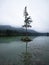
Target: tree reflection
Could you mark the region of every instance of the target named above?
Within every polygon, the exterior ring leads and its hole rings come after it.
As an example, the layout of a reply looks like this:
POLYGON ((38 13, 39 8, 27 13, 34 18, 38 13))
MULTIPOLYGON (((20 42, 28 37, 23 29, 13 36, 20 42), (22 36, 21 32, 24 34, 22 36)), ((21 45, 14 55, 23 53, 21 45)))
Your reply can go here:
POLYGON ((25 52, 22 53, 22 59, 23 65, 45 65, 41 59, 37 57, 37 55, 38 54, 34 55, 35 53, 33 51, 33 55, 28 49, 28 42, 26 42, 25 52), (35 56, 35 58, 33 57, 35 56))
POLYGON ((28 42, 26 42, 26 50, 23 54, 23 61, 24 65, 30 65, 32 60, 31 57, 32 59, 32 55, 29 51, 28 53, 28 47, 27 49, 28 42))

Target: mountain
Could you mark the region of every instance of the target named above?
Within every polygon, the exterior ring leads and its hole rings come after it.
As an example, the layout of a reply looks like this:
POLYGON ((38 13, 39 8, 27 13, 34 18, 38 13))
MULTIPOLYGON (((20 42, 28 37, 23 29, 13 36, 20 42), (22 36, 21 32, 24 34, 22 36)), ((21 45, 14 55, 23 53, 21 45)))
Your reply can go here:
MULTIPOLYGON (((13 30, 21 32, 26 32, 26 30, 25 29, 21 27, 22 28, 16 27, 18 28, 7 25, 0 25, 0 30, 13 30)), ((38 33, 36 31, 28 29, 27 33, 28 32, 33 33, 38 33)))
MULTIPOLYGON (((26 29, 25 29, 21 27, 19 28, 20 27, 16 27, 18 28, 7 25, 0 25, 0 36, 3 35, 8 35, 6 36, 13 35, 19 35, 17 36, 22 35, 26 35, 26 29)), ((45 35, 49 35, 49 33, 40 33, 34 30, 30 29, 27 30, 27 35, 29 35, 33 36, 31 35, 36 36, 45 35)))
POLYGON ((8 25, 0 25, 0 30, 5 30, 9 29, 10 30, 14 30, 15 28, 8 25))

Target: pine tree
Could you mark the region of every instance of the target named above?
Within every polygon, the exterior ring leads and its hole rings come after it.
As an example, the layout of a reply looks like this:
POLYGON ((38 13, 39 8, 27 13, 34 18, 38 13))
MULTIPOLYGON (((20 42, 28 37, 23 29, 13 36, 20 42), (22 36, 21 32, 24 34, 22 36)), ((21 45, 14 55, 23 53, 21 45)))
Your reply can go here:
POLYGON ((26 37, 22 38, 23 41, 32 41, 30 40, 32 39, 28 38, 27 31, 28 27, 31 27, 30 23, 32 22, 32 21, 27 11, 27 7, 25 7, 24 14, 24 16, 25 18, 23 27, 27 28, 26 29, 26 37))
POLYGON ((32 21, 29 15, 28 16, 27 7, 25 7, 24 13, 25 21, 24 19, 25 24, 22 26, 26 28, 26 37, 27 35, 27 28, 32 26, 30 24, 32 21))

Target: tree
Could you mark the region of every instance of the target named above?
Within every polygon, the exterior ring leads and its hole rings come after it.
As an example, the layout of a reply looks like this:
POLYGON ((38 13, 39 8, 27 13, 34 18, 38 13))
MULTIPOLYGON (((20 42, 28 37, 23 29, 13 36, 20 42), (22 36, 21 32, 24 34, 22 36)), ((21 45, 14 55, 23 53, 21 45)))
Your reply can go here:
POLYGON ((26 29, 26 39, 27 37, 27 28, 30 27, 31 27, 30 23, 32 22, 31 18, 28 14, 27 10, 27 6, 26 8, 25 6, 24 15, 25 18, 23 27, 25 27, 26 29))
POLYGON ((22 26, 26 28, 26 37, 27 35, 27 28, 32 26, 29 24, 33 21, 31 19, 29 15, 28 17, 27 7, 25 7, 24 14, 25 18, 24 22, 26 23, 22 26))

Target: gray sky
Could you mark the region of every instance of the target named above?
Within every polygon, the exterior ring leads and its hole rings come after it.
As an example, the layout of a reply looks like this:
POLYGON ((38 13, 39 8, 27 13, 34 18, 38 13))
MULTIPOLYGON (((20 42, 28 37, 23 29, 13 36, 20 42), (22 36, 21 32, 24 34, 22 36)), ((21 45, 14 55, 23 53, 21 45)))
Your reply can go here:
POLYGON ((32 29, 33 29, 40 32, 49 32, 49 0, 0 0, 0 25, 7 25, 16 26, 14 27, 18 26, 22 26, 24 23, 24 17, 23 13, 24 11, 24 7, 27 6, 27 10, 33 21, 31 24, 32 25, 32 29))

